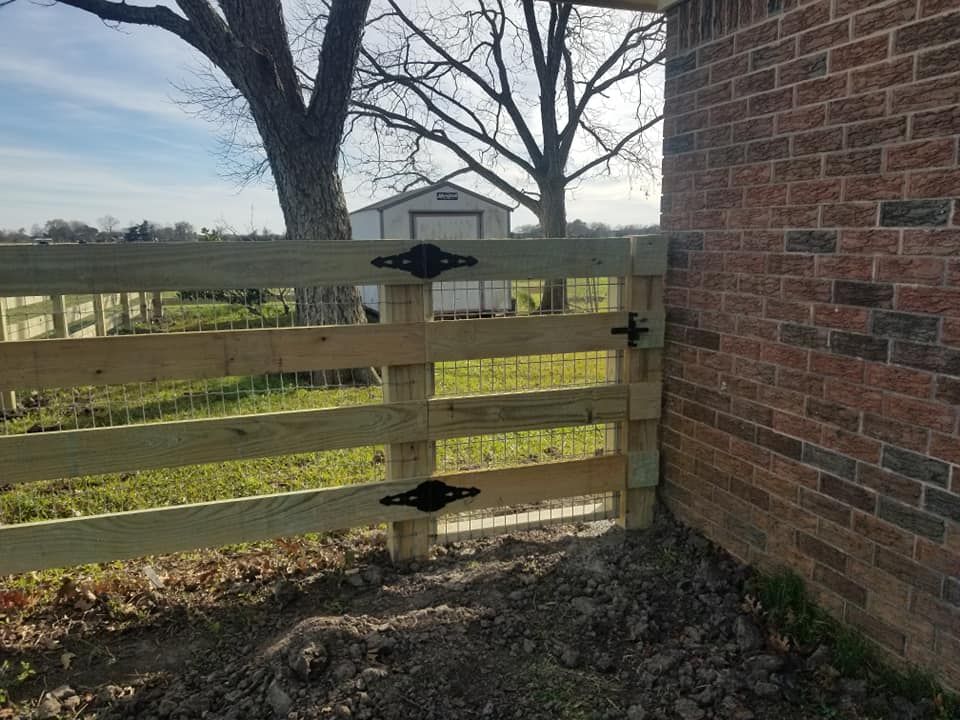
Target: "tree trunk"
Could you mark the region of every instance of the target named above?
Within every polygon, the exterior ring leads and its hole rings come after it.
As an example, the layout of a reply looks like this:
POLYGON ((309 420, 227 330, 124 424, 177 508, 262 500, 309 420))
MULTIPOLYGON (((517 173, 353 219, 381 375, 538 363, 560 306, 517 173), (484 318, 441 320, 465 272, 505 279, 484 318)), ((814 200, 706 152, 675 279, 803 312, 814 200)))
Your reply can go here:
MULTIPOLYGON (((565 188, 562 182, 548 182, 541 185, 541 198, 540 223, 545 238, 566 238, 566 228, 565 188)), ((544 313, 560 313, 567 309, 568 305, 566 278, 547 279, 544 284, 539 310, 544 313)))
MULTIPOLYGON (((302 145, 292 154, 281 153, 282 160, 273 164, 280 204, 284 213, 287 231, 286 239, 296 241, 350 241, 351 235, 348 213, 340 179, 335 166, 331 167, 302 145)), ((301 325, 337 325, 366 323, 366 317, 358 288, 352 284, 295 289, 297 323, 301 325)), ((367 367, 332 370, 318 370, 311 373, 313 385, 320 386, 368 385, 381 383, 376 369, 367 367)))

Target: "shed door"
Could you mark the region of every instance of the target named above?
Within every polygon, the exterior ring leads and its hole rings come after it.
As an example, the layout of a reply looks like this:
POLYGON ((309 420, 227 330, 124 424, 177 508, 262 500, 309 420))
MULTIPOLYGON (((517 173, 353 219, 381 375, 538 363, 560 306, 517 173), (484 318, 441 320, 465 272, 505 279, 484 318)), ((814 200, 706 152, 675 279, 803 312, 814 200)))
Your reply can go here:
MULTIPOLYGON (((477 239, 481 238, 481 216, 476 213, 412 213, 412 239, 423 242, 450 240, 477 239)), ((464 316, 470 314, 478 314, 484 311, 484 296, 482 283, 475 281, 441 281, 433 284, 433 296, 434 312, 439 315, 449 315, 464 316)))

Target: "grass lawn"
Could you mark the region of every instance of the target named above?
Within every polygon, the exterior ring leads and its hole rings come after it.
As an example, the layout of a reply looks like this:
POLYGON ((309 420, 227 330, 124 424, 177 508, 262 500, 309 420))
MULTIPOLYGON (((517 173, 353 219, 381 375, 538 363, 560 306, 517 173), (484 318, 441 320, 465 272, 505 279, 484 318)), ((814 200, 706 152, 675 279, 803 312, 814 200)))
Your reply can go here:
MULTIPOLYGON (((365 447, 262 459, 27 483, 0 490, 0 523, 16 523, 138 509, 381 480, 384 476, 383 447, 365 447)), ((1 434, 102 427, 378 403, 382 401, 381 387, 313 389, 304 373, 192 381, 178 381, 36 391, 17 389, 22 403, 28 407, 22 416, 4 420, 1 434)), ((607 356, 602 352, 441 363, 435 367, 437 395, 475 394, 590 385, 605 381, 607 356)), ((438 470, 454 470, 593 456, 604 448, 605 433, 602 425, 455 439, 438 443, 438 470)), ((189 304, 169 296, 163 321, 155 326, 138 325, 138 332, 205 330, 290 325, 290 318, 281 302, 266 303, 257 315, 241 307, 209 303, 189 304)), ((538 300, 534 292, 526 293, 534 303, 538 300)), ((593 298, 582 310, 592 310, 593 298)))

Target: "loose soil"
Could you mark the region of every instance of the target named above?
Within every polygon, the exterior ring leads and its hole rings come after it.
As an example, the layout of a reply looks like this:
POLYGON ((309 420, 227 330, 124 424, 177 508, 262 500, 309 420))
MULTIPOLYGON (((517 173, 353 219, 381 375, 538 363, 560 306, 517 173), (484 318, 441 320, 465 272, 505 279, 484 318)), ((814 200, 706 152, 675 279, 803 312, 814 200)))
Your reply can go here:
POLYGON ((0 711, 0 718, 135 718, 145 720, 311 718, 442 720, 514 718, 528 720, 657 720, 849 718, 934 718, 935 707, 875 692, 865 680, 844 679, 832 668, 829 648, 800 648, 764 625, 763 612, 744 590, 750 571, 662 513, 652 530, 626 535, 608 522, 556 527, 439 547, 430 561, 394 569, 387 560, 381 536, 370 534, 278 542, 264 546, 119 564, 63 582, 54 596, 41 579, 6 583, 0 593, 0 663, 7 661, 4 679, 13 701, 0 711))

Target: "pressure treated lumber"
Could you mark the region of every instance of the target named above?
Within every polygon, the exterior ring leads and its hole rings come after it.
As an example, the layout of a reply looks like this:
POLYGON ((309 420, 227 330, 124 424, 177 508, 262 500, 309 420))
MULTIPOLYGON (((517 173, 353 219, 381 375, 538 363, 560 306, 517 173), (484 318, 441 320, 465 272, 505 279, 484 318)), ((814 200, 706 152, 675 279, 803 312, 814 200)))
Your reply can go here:
MULTIPOLYGON (((0 527, 0 575, 44 568, 62 567, 269 539, 306 533, 340 530, 382 522, 422 520, 423 513, 411 507, 382 505, 382 497, 412 489, 426 478, 399 480, 112 514, 0 527)), ((483 471, 444 474, 435 477, 455 487, 477 487, 478 495, 448 504, 441 513, 459 512, 575 496, 611 492, 620 487, 626 459, 618 455, 574 461, 483 471)))
POLYGON ((31 481, 237 460, 388 443, 412 443, 464 436, 615 422, 627 419, 630 393, 656 397, 657 390, 640 391, 623 385, 590 387, 478 396, 440 398, 354 407, 346 407, 92 429, 47 432, 0 437, 0 484, 13 484, 31 481))
MULTIPOLYGON (((627 338, 610 331, 627 323, 627 313, 599 313, 589 314, 359 325, 132 335, 69 340, 37 340, 0 344, 0 387, 60 388, 87 385, 107 385, 175 379, 196 379, 367 366, 400 365, 521 355, 582 352, 625 347, 627 338)), ((663 337, 663 313, 645 315, 650 331, 639 337, 640 346, 662 346, 663 337)))
MULTIPOLYGON (((342 283, 419 285, 429 281, 402 270, 374 265, 373 260, 405 253, 417 243, 409 240, 383 240, 358 242, 227 242, 184 244, 100 244, 0 245, 0 295, 121 292, 126 290, 151 291, 229 289, 252 287, 298 287, 342 283)), ((441 242, 444 251, 474 258, 475 264, 445 270, 436 280, 515 279, 561 277, 600 277, 620 275, 631 261, 627 238, 566 239, 457 240, 441 242)), ((633 258, 634 265, 649 263, 649 274, 657 274, 658 253, 646 250, 646 258, 633 258)))

